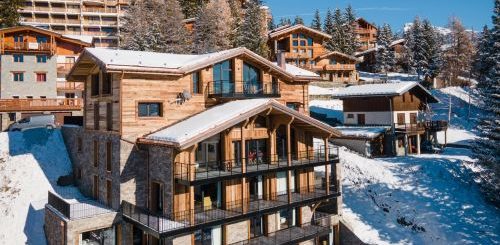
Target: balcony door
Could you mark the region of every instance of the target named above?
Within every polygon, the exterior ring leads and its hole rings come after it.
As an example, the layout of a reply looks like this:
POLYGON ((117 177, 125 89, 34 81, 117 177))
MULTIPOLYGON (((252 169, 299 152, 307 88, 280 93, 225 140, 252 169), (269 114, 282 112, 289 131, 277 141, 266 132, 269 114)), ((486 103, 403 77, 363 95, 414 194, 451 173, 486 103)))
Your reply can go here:
POLYGON ((256 140, 250 140, 246 141, 246 148, 247 160, 246 162, 247 166, 258 165, 267 163, 267 139, 260 139, 256 140))
POLYGON ((260 94, 263 92, 262 89, 262 83, 258 80, 260 80, 260 74, 261 74, 260 70, 253 66, 245 62, 243 65, 243 90, 245 94, 260 94))
POLYGON ((232 64, 231 60, 226 60, 226 61, 219 63, 215 64, 213 68, 213 85, 214 93, 217 94, 230 94, 234 93, 235 86, 234 84, 233 75, 232 64))
POLYGON ((199 171, 213 171, 220 170, 223 166, 219 165, 219 141, 208 141, 199 143, 196 154, 197 167, 199 171))

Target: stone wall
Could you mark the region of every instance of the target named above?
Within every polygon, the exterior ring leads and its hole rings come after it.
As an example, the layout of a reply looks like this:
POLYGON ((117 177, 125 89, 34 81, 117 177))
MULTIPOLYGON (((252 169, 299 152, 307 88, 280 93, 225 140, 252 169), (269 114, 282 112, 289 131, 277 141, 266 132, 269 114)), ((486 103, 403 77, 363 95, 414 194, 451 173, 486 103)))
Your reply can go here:
POLYGON ((121 217, 115 212, 108 213, 99 215, 88 218, 75 220, 69 220, 67 223, 67 227, 66 240, 68 245, 79 244, 78 242, 81 234, 85 232, 107 228, 112 227, 121 217))
POLYGON ((47 206, 45 208, 44 227, 45 235, 48 245, 60 245, 64 244, 66 233, 66 221, 54 212, 58 212, 53 210, 47 206))
POLYGON ((160 183, 163 187, 163 200, 164 206, 163 210, 165 214, 169 213, 174 212, 173 207, 173 182, 174 184, 173 175, 173 162, 172 160, 173 152, 172 148, 157 146, 148 146, 149 172, 149 176, 150 182, 155 182, 160 183))

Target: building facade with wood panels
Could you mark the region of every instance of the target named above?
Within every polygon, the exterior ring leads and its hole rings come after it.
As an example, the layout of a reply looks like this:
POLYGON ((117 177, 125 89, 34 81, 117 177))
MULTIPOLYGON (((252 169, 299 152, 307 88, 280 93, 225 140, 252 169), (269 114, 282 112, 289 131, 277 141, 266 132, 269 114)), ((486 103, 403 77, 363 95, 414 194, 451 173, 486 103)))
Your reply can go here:
POLYGON ((83 83, 68 81, 65 77, 69 70, 85 47, 89 47, 90 43, 65 37, 57 33, 34 27, 23 26, 0 29, 0 55, 1 59, 0 72, 0 104, 1 130, 6 130, 10 124, 28 116, 51 113, 56 115, 57 122, 62 124, 64 116, 68 116, 81 114, 83 103, 82 97, 83 83))
MULTIPOLYGON (((178 55, 131 51, 87 49, 71 71, 69 78, 85 82, 85 119, 83 128, 64 128, 63 132, 73 162, 76 181, 81 191, 115 210, 120 210, 121 216, 108 229, 114 231, 117 244, 236 244, 259 243, 273 244, 325 242, 329 244, 338 243, 338 216, 341 203, 340 170, 337 151, 329 143, 329 139, 338 136, 338 131, 308 116, 308 84, 321 78, 313 73, 299 69, 282 68, 243 48, 239 48, 206 55, 178 55)), ((65 230, 70 234, 77 231, 65 230)))
POLYGON ((356 37, 360 45, 358 51, 364 51, 368 49, 375 48, 376 46, 378 29, 375 25, 362 18, 358 18, 353 24, 355 31, 356 37))
POLYGON ((285 63, 290 64, 315 72, 321 76, 323 80, 331 82, 337 86, 344 86, 348 84, 356 84, 359 78, 359 76, 356 70, 356 65, 358 61, 355 57, 336 51, 330 51, 325 48, 323 43, 331 38, 331 36, 323 32, 301 25, 296 25, 292 26, 283 26, 270 31, 268 44, 271 51, 270 59, 276 61, 283 60, 285 63))

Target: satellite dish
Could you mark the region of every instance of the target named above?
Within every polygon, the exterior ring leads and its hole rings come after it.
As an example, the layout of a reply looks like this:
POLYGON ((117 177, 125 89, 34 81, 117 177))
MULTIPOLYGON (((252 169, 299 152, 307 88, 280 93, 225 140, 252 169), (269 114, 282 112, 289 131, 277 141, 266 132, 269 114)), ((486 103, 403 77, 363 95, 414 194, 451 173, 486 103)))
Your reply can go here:
POLYGON ((190 92, 186 90, 183 90, 182 95, 185 100, 188 100, 192 98, 192 96, 190 92))

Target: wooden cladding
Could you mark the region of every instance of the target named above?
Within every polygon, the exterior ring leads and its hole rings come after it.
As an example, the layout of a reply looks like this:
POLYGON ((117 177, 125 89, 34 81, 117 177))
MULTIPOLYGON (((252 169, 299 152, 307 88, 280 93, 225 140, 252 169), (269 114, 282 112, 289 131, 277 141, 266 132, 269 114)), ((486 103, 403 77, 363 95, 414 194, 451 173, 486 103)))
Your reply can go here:
MULTIPOLYGON (((379 97, 363 97, 349 98, 343 99, 343 112, 363 112, 386 111, 391 111, 391 103, 389 97, 377 96, 379 97)), ((396 96, 392 97, 392 111, 414 111, 420 109, 421 101, 417 96, 413 95, 409 92, 408 92, 400 96, 396 96)))
POLYGON ((100 116, 100 107, 99 102, 95 102, 94 107, 94 130, 99 130, 100 116))

